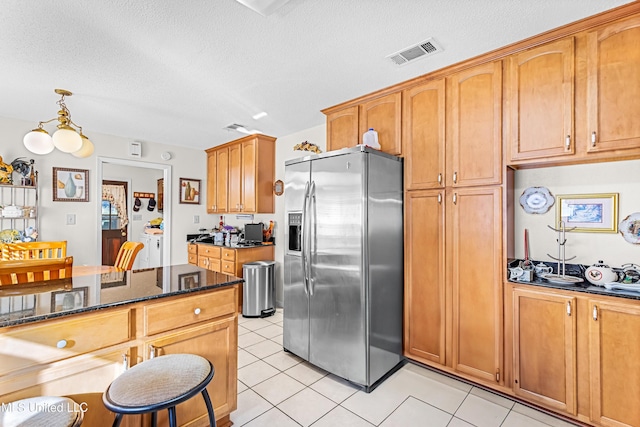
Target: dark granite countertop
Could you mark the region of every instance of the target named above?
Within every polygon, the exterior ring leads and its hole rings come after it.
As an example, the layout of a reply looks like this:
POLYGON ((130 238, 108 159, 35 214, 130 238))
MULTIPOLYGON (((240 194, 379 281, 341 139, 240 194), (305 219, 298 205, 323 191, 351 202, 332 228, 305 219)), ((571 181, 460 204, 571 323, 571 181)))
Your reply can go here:
MULTIPOLYGON (((576 264, 566 264, 565 269, 565 274, 569 276, 581 277, 585 281, 575 284, 560 284, 552 283, 545 279, 538 277, 534 277, 532 281, 507 280, 511 283, 525 284, 530 285, 585 293, 599 295, 631 299, 640 300, 640 292, 621 290, 609 290, 604 287, 594 285, 587 281, 584 275, 587 266, 576 264)), ((553 273, 557 275, 557 263, 553 262, 543 261, 544 264, 553 268, 553 273)), ((508 263, 508 267, 517 267, 521 260, 513 260, 508 263)), ((541 261, 532 261, 536 265, 541 261)), ((509 271, 507 271, 507 279, 509 276, 509 271)))
POLYGON ((12 326, 56 318, 139 302, 177 295, 193 293, 243 283, 241 278, 211 271, 189 264, 164 267, 82 276, 59 280, 36 285, 13 285, 0 287, 0 327, 12 326))

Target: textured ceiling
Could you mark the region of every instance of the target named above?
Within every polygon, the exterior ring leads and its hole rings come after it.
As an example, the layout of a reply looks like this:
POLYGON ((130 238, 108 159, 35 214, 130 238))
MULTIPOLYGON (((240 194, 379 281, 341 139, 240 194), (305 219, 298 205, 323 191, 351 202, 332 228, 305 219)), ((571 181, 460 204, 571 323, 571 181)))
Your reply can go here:
POLYGON ((53 118, 57 112, 55 88, 64 88, 75 93, 65 101, 74 119, 89 137, 94 133, 110 134, 142 141, 206 148, 243 136, 222 128, 236 122, 278 138, 323 123, 322 109, 528 37, 629 2, 621 0, 291 0, 270 16, 263 16, 232 0, 147 1, 143 0, 4 0, 0 9, 0 116, 36 122, 53 118), (445 51, 400 67, 393 65, 385 56, 433 36, 445 51), (251 117, 264 110, 269 115, 257 121, 251 117))

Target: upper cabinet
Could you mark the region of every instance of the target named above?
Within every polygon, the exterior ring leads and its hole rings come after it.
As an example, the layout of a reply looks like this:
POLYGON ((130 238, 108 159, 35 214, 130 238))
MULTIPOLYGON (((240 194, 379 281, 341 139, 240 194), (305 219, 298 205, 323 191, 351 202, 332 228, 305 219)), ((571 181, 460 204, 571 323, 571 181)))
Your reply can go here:
POLYGON ((636 16, 587 33, 587 132, 588 142, 587 149, 589 153, 607 152, 620 150, 620 154, 624 155, 624 151, 629 150, 640 151, 640 84, 640 17, 636 16))
POLYGON ((384 96, 372 96, 356 105, 341 108, 337 106, 323 111, 327 117, 327 151, 335 150, 348 147, 352 147, 362 143, 362 135, 370 128, 377 130, 379 142, 381 146, 381 151, 395 155, 401 155, 401 124, 402 96, 401 92, 395 92, 384 96))
POLYGON ((508 62, 508 83, 507 87, 509 140, 508 145, 511 160, 518 160, 570 155, 575 154, 574 115, 574 38, 570 37, 511 56, 508 62))
POLYGON ((273 191, 273 183, 275 179, 275 138, 264 135, 251 135, 223 145, 206 150, 208 157, 207 186, 207 213, 273 213, 275 205, 273 191))
POLYGON ((502 171, 502 61, 497 61, 476 66, 462 71, 447 78, 446 122, 447 160, 448 167, 445 177, 445 183, 454 187, 500 184, 502 171))

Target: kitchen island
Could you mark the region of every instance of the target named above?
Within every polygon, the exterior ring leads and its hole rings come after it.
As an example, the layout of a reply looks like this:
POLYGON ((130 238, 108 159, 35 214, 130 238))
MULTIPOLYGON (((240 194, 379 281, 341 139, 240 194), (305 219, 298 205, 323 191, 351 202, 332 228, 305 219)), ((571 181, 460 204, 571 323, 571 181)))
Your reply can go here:
MULTIPOLYGON (((82 276, 25 287, 14 285, 0 288, 0 403, 6 403, 23 398, 40 395, 59 395, 71 397, 86 410, 84 425, 109 427, 114 419, 102 405, 102 394, 109 384, 126 368, 153 357, 174 353, 193 353, 209 359, 215 367, 215 376, 207 388, 212 400, 219 426, 230 425, 229 415, 237 406, 237 340, 238 292, 243 279, 185 264, 174 266, 82 276)), ((207 425, 206 408, 202 399, 195 397, 177 407, 178 424, 193 426, 207 425)), ((146 425, 148 420, 130 416, 124 419, 126 425, 146 425)), ((164 411, 158 414, 161 424, 166 415, 164 411)))

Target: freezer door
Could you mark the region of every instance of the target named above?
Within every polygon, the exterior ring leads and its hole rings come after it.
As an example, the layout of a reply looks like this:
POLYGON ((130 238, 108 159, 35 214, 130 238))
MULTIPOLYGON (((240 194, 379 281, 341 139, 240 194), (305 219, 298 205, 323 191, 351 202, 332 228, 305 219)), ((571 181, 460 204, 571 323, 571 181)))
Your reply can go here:
MULTIPOLYGON (((303 258, 300 252, 287 252, 284 258, 284 273, 283 296, 284 313, 283 330, 283 348, 309 361, 309 303, 308 292, 305 286, 303 270, 303 258)), ((308 189, 310 177, 310 162, 301 162, 285 166, 285 218, 288 218, 288 212, 303 212, 305 203, 305 189, 308 189)), ((286 225, 284 242, 289 242, 289 227, 286 225)))
POLYGON ((363 272, 364 196, 364 185, 363 172, 366 154, 360 153, 349 153, 344 155, 313 159, 311 169, 310 221, 311 225, 310 295, 310 362, 330 372, 359 384, 367 384, 366 301, 363 272))

